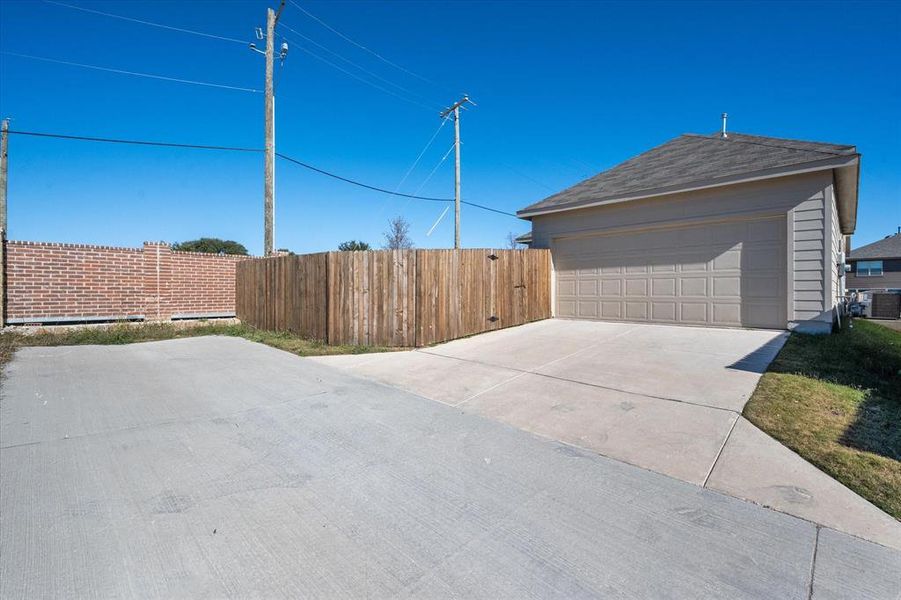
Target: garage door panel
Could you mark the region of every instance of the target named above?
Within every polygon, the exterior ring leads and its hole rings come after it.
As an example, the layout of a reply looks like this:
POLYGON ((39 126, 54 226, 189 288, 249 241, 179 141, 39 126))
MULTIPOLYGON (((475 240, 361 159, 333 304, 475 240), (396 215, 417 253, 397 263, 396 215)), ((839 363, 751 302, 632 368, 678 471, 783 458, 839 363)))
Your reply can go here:
POLYGON ((601 317, 607 319, 623 319, 623 306, 621 302, 601 302, 601 317))
POLYGON ((716 298, 728 297, 739 298, 741 295, 741 277, 713 277, 713 297, 716 298))
POLYGON ((737 326, 741 325, 741 307, 737 304, 731 304, 713 303, 713 314, 712 323, 717 325, 730 326, 737 326))
POLYGON ((622 280, 616 279, 603 279, 601 282, 601 296, 606 297, 622 297, 622 280))
POLYGON ((648 283, 646 279, 627 279, 625 282, 625 296, 641 296, 643 297, 648 295, 648 283))
POLYGON ((644 302, 625 302, 625 318, 635 320, 648 320, 648 303, 644 302))
POLYGON ((690 273, 695 272, 706 272, 708 266, 706 262, 687 262, 680 265, 680 272, 690 273))
POLYGON ((746 252, 744 258, 743 271, 765 270, 776 271, 780 271, 782 265, 786 259, 786 254, 784 248, 778 246, 766 247, 754 246, 751 252, 746 252))
POLYGON ((708 305, 705 303, 686 303, 684 302, 680 304, 680 318, 682 322, 694 324, 704 324, 708 322, 708 305))
POLYGON ((558 277, 557 284, 557 290, 558 296, 576 296, 576 281, 569 279, 562 279, 558 277))
POLYGON ((558 299, 557 304, 557 312, 559 316, 564 317, 574 317, 578 316, 575 309, 576 305, 575 301, 558 299))
POLYGON ((742 253, 740 248, 732 248, 713 259, 713 270, 727 270, 732 269, 739 270, 741 266, 742 253))
POLYGON ((673 278, 656 278, 652 280, 652 296, 656 297, 663 296, 676 296, 676 280, 673 278))
MULTIPOLYGON (((651 230, 629 234, 601 234, 573 239, 554 240, 555 264, 558 270, 557 297, 558 315, 584 318, 682 323, 704 325, 769 327, 782 328, 786 327, 786 230, 784 217, 753 220, 739 220, 689 227, 651 230)), ((806 284, 801 272, 799 286, 806 284)))
POLYGON ((680 296, 687 297, 693 296, 698 297, 707 297, 707 278, 689 277, 684 277, 679 279, 680 287, 680 296))
POLYGON ((599 296, 599 285, 600 281, 597 279, 590 279, 588 280, 580 280, 578 283, 578 294, 580 297, 593 296, 599 296))
POLYGON ((775 276, 767 276, 747 275, 742 278, 743 283, 742 288, 742 298, 749 300, 773 298, 773 294, 772 290, 779 288, 780 284, 779 278, 775 276))
POLYGON ((671 322, 676 320, 676 302, 651 302, 651 319, 657 321, 664 321, 671 322))
POLYGON ((597 318, 600 316, 599 309, 599 303, 596 301, 578 301, 578 312, 580 317, 593 318, 597 318))

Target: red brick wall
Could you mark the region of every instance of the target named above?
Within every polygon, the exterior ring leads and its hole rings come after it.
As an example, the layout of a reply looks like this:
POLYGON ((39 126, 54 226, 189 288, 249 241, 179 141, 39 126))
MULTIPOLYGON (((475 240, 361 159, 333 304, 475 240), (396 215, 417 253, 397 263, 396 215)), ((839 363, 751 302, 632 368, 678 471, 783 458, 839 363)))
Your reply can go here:
POLYGON ((198 315, 214 313, 235 313, 235 264, 246 257, 172 251, 165 243, 145 243, 141 249, 50 243, 9 241, 6 248, 7 319, 33 322, 86 317, 131 318, 142 316, 147 320, 166 320, 175 315, 198 315))

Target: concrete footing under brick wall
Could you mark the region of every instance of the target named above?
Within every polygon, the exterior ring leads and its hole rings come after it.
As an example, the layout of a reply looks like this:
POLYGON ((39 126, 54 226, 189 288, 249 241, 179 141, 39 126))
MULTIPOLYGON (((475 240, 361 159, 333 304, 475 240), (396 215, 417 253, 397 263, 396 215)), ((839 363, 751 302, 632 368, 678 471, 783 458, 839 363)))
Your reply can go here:
POLYGON ((41 242, 7 241, 6 246, 6 324, 84 323, 118 321, 166 321, 174 319, 222 318, 235 315, 235 264, 250 257, 174 251, 167 243, 146 241, 142 248, 132 248, 41 242))

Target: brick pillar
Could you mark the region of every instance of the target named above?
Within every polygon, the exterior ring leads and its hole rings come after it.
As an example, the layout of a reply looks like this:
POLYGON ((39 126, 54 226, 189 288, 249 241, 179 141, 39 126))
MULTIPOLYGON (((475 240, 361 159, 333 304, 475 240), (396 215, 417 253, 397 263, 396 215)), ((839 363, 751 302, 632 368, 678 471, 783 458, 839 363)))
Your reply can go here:
POLYGON ((162 242, 143 242, 143 283, 145 303, 145 321, 166 321, 171 318, 170 297, 170 289, 172 261, 171 249, 168 243, 162 242))

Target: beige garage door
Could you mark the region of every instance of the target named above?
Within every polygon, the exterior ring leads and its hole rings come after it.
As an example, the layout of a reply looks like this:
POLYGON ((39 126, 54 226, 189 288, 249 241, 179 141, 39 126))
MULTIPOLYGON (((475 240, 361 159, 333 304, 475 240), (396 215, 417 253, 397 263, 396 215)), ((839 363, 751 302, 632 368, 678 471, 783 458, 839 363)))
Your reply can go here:
POLYGON ((764 219, 728 221, 691 226, 556 239, 552 245, 556 275, 556 307, 558 316, 589 319, 639 321, 699 325, 786 328, 786 228, 784 216, 764 219))

